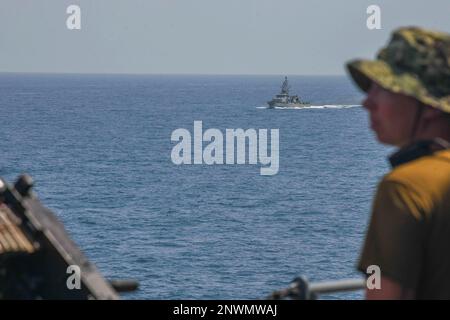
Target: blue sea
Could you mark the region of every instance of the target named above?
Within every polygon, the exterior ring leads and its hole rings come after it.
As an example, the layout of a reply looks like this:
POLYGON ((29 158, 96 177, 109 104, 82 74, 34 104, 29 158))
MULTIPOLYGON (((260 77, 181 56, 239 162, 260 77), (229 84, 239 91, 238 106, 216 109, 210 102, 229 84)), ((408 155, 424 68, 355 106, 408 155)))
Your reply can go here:
MULTIPOLYGON (((289 76, 291 91, 312 103, 315 107, 304 109, 266 109, 264 104, 279 92, 283 76, 129 75, 78 75, 0 74, 1 148, 0 175, 12 182, 20 173, 27 172, 34 178, 36 192, 43 203, 57 214, 74 240, 107 278, 135 278, 141 283, 138 291, 123 295, 124 299, 263 299, 274 290, 286 287, 296 277, 302 275, 313 281, 334 280, 361 276, 355 267, 368 221, 373 194, 378 180, 389 170, 385 156, 391 151, 378 143, 368 128, 366 111, 360 106, 363 97, 346 76, 324 77, 289 76), (202 120, 204 130, 215 127, 223 132, 228 128, 280 129, 280 162, 278 175, 260 176, 260 165, 174 165, 171 160, 171 132, 184 127, 192 133, 195 120, 202 120)), ((322 296, 326 299, 362 299, 362 292, 322 296)))

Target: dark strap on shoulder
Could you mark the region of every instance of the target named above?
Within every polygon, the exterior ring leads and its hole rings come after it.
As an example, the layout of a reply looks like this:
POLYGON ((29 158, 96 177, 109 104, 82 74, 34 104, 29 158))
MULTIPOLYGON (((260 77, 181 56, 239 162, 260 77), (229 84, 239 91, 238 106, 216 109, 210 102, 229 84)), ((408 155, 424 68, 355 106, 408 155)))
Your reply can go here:
POLYGON ((450 143, 443 139, 439 138, 437 138, 430 140, 425 140, 419 141, 402 148, 393 154, 388 158, 392 168, 394 168, 400 165, 417 159, 424 156, 430 155, 437 151, 446 149, 450 148, 450 143))

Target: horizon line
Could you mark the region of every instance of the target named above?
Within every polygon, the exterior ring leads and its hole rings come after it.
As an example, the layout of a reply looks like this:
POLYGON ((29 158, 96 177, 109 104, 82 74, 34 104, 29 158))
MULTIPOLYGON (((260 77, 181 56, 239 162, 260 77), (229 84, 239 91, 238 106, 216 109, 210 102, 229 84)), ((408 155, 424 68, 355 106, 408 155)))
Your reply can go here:
POLYGON ((0 74, 15 74, 46 75, 112 75, 135 76, 306 76, 311 77, 318 76, 316 77, 348 76, 344 73, 340 74, 289 74, 281 73, 277 74, 273 73, 261 74, 243 74, 235 73, 237 74, 229 73, 133 73, 107 72, 103 73, 99 72, 52 72, 30 71, 32 72, 24 71, 0 71, 0 74))

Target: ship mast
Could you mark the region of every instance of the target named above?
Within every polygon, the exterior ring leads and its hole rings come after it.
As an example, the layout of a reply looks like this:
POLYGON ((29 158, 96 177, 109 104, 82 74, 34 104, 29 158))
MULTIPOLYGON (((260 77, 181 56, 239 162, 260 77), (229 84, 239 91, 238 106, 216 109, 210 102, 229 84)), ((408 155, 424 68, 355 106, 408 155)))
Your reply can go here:
POLYGON ((281 90, 281 94, 285 94, 288 95, 289 93, 289 86, 287 78, 287 76, 285 76, 285 79, 282 85, 281 90))

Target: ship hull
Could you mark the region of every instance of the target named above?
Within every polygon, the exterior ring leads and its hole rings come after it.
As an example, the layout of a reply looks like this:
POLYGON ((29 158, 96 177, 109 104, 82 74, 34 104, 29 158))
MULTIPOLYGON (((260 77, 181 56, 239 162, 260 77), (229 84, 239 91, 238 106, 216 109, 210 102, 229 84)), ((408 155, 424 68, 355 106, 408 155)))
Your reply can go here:
POLYGON ((268 102, 269 107, 267 108, 304 108, 312 106, 310 105, 312 104, 304 103, 282 103, 278 102, 274 103, 268 102))

